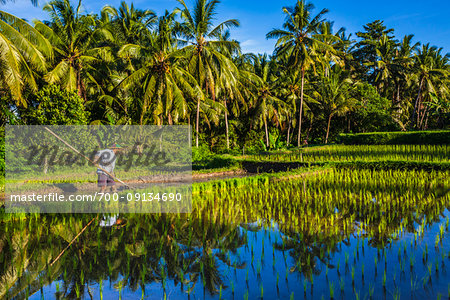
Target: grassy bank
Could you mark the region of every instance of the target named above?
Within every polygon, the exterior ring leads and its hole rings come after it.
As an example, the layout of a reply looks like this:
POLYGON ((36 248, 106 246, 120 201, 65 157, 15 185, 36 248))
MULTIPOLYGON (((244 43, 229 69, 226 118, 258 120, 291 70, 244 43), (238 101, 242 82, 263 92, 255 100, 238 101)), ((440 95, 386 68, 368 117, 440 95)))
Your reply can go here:
POLYGON ((443 144, 450 145, 450 130, 442 130, 440 131, 429 131, 395 132, 377 132, 353 134, 340 134, 337 139, 337 142, 350 145, 384 145, 397 144, 432 145, 441 145, 443 144))

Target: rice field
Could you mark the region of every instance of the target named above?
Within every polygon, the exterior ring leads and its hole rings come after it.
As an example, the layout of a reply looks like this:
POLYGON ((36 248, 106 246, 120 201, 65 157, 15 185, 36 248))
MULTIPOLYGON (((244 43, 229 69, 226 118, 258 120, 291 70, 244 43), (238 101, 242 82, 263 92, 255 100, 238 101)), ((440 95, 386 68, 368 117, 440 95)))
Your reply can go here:
POLYGON ((450 296, 450 245, 449 220, 450 216, 449 171, 378 170, 321 169, 303 170, 194 184, 192 188, 193 210, 191 214, 141 214, 119 215, 122 223, 116 226, 101 226, 103 215, 4 215, 1 222, 0 249, 0 267, 0 298, 59 299, 63 298, 100 299, 168 299, 189 298, 212 299, 312 299, 354 299, 405 298, 444 299, 450 296), (65 248, 87 224, 91 223, 69 248, 65 248))
POLYGON ((290 162, 336 162, 359 161, 367 162, 378 161, 409 161, 432 162, 450 162, 450 146, 446 145, 331 145, 327 146, 306 147, 299 150, 269 153, 264 155, 255 155, 245 156, 248 158, 258 160, 266 160, 290 162))

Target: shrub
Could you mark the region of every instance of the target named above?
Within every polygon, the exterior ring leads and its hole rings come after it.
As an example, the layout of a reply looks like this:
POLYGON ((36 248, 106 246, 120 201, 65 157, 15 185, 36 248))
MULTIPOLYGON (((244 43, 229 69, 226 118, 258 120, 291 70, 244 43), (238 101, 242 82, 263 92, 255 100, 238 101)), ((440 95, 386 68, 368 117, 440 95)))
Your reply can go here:
POLYGON ((89 116, 89 112, 85 110, 84 101, 75 91, 71 91, 61 90, 60 86, 52 85, 46 86, 31 98, 32 105, 24 112, 24 116, 28 121, 29 124, 42 125, 84 125, 88 124, 89 116))
POLYGON ((352 91, 354 99, 357 99, 356 104, 356 109, 351 112, 352 126, 352 130, 358 132, 392 130, 396 130, 398 127, 391 116, 390 105, 391 107, 391 101, 386 98, 380 96, 376 90, 375 87, 368 83, 362 83, 356 85, 355 89, 352 91))
POLYGON ((450 144, 450 131, 417 131, 413 132, 375 132, 371 133, 349 134, 340 134, 337 139, 338 143, 353 145, 364 145, 362 144, 370 145, 399 144, 450 144))
POLYGON ((212 153, 206 143, 200 143, 198 147, 193 146, 192 149, 192 161, 195 162, 201 162, 206 161, 211 159, 215 154, 212 153))
POLYGON ((255 130, 248 132, 247 135, 246 134, 243 144, 245 154, 255 153, 259 153, 261 151, 265 151, 266 149, 264 141, 265 141, 265 136, 263 131, 255 131, 255 130))

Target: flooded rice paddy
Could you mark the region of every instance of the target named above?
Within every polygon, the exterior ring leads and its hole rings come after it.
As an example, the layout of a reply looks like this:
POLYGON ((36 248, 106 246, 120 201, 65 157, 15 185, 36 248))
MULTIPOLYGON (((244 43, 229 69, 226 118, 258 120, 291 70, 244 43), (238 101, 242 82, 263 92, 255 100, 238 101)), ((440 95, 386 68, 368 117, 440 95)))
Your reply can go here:
POLYGON ((193 184, 193 212, 189 214, 170 215, 166 214, 98 215, 2 215, 0 241, 0 298, 61 299, 221 299, 415 299, 446 299, 450 294, 449 171, 322 169, 303 177, 290 174, 265 175, 193 184))

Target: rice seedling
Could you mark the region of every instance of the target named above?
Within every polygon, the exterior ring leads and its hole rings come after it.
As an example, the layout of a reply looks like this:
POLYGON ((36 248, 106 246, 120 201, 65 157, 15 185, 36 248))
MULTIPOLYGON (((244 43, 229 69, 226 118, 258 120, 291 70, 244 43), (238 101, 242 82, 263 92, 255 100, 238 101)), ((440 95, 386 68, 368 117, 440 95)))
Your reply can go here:
POLYGON ((331 282, 329 285, 329 287, 330 299, 334 299, 334 282, 331 282))
POLYGON ((370 299, 372 299, 373 298, 374 290, 375 289, 373 285, 372 284, 371 282, 369 285, 369 290, 368 288, 369 294, 368 292, 369 298, 370 299))
POLYGON ((410 256, 409 258, 410 268, 411 272, 412 272, 414 265, 415 261, 415 257, 414 256, 410 256))
POLYGON ((80 287, 78 283, 76 283, 75 287, 75 291, 77 298, 80 298, 81 294, 81 292, 80 287))
POLYGON ((345 293, 344 292, 345 286, 345 282, 343 278, 342 277, 339 281, 339 283, 341 294, 345 293))
POLYGON ((100 299, 102 300, 103 298, 103 280, 99 280, 99 289, 100 299))

